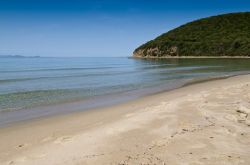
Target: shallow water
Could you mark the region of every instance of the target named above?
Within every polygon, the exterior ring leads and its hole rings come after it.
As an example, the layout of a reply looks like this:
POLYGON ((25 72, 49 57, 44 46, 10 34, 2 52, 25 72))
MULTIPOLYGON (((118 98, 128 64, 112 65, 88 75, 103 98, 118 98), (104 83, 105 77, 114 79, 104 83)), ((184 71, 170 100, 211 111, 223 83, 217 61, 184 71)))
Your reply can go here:
POLYGON ((129 100, 150 94, 179 87, 187 83, 202 79, 206 79, 250 72, 250 59, 154 59, 148 60, 142 59, 120 58, 0 58, 0 112, 10 113, 16 111, 22 111, 25 109, 30 109, 47 105, 53 105, 67 102, 82 101, 81 109, 87 109, 129 100), (98 98, 98 103, 94 100, 98 98))

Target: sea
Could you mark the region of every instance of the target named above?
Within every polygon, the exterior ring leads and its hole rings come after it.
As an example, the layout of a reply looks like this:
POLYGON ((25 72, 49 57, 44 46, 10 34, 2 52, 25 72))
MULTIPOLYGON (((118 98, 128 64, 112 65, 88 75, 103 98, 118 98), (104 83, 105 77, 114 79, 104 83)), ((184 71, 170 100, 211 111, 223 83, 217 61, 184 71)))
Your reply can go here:
POLYGON ((125 102, 149 95, 174 89, 194 82, 243 74, 248 74, 250 71, 250 59, 207 59, 203 58, 199 59, 136 59, 125 57, 76 57, 68 58, 38 57, 34 58, 22 57, 2 57, 0 60, 0 126, 14 122, 37 118, 46 116, 79 111, 84 111, 125 102))

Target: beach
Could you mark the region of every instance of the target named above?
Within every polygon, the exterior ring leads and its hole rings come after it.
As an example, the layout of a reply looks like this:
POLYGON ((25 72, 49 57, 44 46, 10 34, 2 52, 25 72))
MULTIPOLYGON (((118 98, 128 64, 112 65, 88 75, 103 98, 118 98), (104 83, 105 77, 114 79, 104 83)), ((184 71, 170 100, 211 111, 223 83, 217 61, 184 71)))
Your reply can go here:
POLYGON ((104 108, 95 109, 95 110, 65 114, 11 124, 0 129, 0 161, 2 165, 9 164, 41 165, 48 164, 105 164, 119 165, 150 164, 170 165, 189 164, 221 164, 234 165, 238 164, 245 165, 250 165, 250 75, 241 75, 228 78, 199 83, 190 85, 170 91, 147 96, 124 103, 104 108))

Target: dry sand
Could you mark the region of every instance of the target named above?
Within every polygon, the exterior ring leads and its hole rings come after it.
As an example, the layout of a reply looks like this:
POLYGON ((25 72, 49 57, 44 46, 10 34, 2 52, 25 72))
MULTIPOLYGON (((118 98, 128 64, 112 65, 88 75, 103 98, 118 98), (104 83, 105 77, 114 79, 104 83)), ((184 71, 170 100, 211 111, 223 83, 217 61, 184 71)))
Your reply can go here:
POLYGON ((196 165, 200 164, 223 165, 237 165, 239 164, 250 165, 250 75, 244 75, 192 85, 171 91, 139 99, 128 103, 101 109, 84 112, 75 113, 42 119, 16 124, 0 129, 0 165, 11 164, 35 165, 56 164, 89 164, 116 165, 129 164, 134 165, 145 164, 174 165, 185 164, 196 165))

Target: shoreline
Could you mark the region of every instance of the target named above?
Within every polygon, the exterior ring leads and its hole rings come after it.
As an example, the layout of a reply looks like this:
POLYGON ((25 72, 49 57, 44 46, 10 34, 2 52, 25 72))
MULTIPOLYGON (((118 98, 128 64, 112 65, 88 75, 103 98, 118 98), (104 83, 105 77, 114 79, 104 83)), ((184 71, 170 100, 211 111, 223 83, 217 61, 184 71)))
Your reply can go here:
POLYGON ((52 164, 75 164, 79 163, 88 164, 108 164, 112 163, 116 164, 120 163, 135 164, 146 162, 177 164, 181 162, 189 162, 206 161, 212 164, 215 163, 241 162, 248 164, 250 161, 247 155, 250 154, 249 146, 250 142, 250 128, 249 117, 244 118, 248 112, 250 107, 243 97, 248 97, 250 75, 241 75, 189 85, 169 91, 148 96, 114 106, 87 111, 36 119, 11 125, 0 129, 1 144, 0 155, 0 161, 4 164, 45 164, 49 162, 52 164), (223 144, 213 142, 214 139, 223 140, 223 144), (246 107, 241 112, 237 112, 238 108, 246 107), (231 146, 235 148, 235 153, 230 149, 231 146), (225 109, 233 107, 232 112, 225 109), (189 137, 196 140, 188 141, 189 137), (223 151, 223 154, 215 155, 223 151), (230 148, 226 147, 230 143, 230 148), (248 148, 243 148, 244 144, 248 148), (164 152, 168 150, 168 155, 164 152), (198 146, 193 149, 192 146, 198 146), (239 99, 240 103, 235 99, 239 99))
MULTIPOLYGON (((218 80, 226 79, 232 77, 250 74, 248 73, 240 73, 232 75, 225 75, 217 77, 210 77, 199 79, 194 80, 185 83, 179 86, 174 87, 157 91, 145 92, 143 94, 136 96, 129 96, 133 98, 121 99, 115 99, 111 101, 109 100, 117 96, 130 97, 125 93, 130 93, 131 91, 121 94, 116 95, 114 94, 111 95, 105 100, 100 101, 99 103, 91 107, 87 107, 93 102, 91 97, 86 100, 79 100, 71 101, 63 103, 51 104, 21 110, 6 112, 1 112, 2 115, 0 119, 3 119, 0 123, 0 129, 6 127, 22 123, 29 122, 36 120, 40 120, 53 117, 64 115, 68 115, 73 113, 86 112, 94 110, 100 110, 119 105, 121 105, 136 101, 142 99, 146 97, 151 97, 159 94, 168 92, 188 86, 192 85, 211 81, 218 80), (40 115, 36 113, 42 112, 40 115), (80 109, 75 107, 81 107, 80 109), (7 114, 7 121, 6 118, 6 113, 7 114), (87 103, 85 106, 85 101, 87 103), (8 117, 9 113, 10 117, 8 117)), ((94 100, 96 101, 101 100, 104 96, 97 96, 94 100)))
POLYGON ((250 57, 250 56, 171 56, 155 57, 151 56, 141 57, 136 56, 132 56, 127 58, 142 59, 194 59, 192 58, 201 59, 217 59, 215 58, 222 59, 249 59, 250 57))

